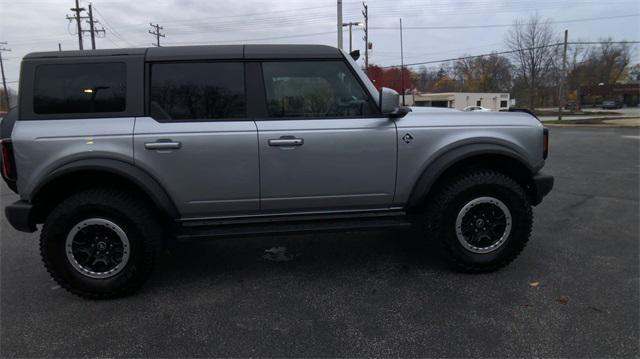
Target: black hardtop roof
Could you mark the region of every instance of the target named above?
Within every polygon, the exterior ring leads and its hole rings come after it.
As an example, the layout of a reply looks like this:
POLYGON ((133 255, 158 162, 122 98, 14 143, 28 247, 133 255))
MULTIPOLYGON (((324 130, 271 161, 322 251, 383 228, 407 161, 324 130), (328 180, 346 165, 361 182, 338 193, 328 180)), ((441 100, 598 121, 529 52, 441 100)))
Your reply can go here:
POLYGON ((342 56, 338 49, 327 45, 208 45, 204 46, 185 46, 138 48, 112 49, 39 52, 28 53, 23 59, 61 58, 82 57, 131 56, 144 56, 147 61, 191 60, 206 59, 266 59, 289 58, 341 58, 342 56))

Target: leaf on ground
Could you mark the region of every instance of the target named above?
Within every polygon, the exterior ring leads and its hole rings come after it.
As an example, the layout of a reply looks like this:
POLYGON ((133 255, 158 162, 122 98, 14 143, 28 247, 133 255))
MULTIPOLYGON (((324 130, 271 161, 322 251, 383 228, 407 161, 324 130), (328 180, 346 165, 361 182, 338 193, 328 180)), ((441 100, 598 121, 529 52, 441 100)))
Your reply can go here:
POLYGON ((556 301, 559 303, 564 305, 568 303, 569 299, 569 297, 567 296, 560 296, 556 301))
POLYGON ((530 283, 529 281, 529 286, 532 287, 538 287, 540 284, 540 282, 536 281, 531 281, 530 283))

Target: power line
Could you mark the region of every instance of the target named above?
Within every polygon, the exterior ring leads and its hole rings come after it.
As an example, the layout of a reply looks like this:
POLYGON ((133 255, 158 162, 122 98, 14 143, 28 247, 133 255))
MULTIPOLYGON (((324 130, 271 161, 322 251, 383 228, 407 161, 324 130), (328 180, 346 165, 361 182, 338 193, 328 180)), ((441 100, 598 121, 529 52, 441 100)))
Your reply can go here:
MULTIPOLYGON (((430 30, 447 29, 466 29, 489 28, 511 27, 515 26, 512 24, 488 24, 484 25, 468 25, 446 26, 404 26, 404 29, 419 30, 426 29, 430 30)), ((550 21, 547 23, 554 24, 559 24, 580 22, 601 20, 608 19, 626 18, 631 17, 636 17, 640 16, 640 14, 631 14, 627 15, 623 15, 603 17, 586 18, 566 20, 556 21, 550 21)), ((397 27, 371 27, 371 29, 380 30, 392 30, 397 31, 397 27)), ((528 24, 522 24, 525 25, 530 25, 528 24)))
MULTIPOLYGON (((554 43, 554 44, 525 48, 521 48, 517 49, 483 54, 479 55, 465 56, 461 57, 438 60, 427 61, 405 64, 402 66, 413 66, 430 64, 462 60, 484 57, 498 55, 509 54, 518 52, 523 51, 527 51, 551 47, 554 47, 565 44, 563 43, 554 43)), ((583 45, 606 44, 635 44, 640 43, 640 41, 619 41, 615 42, 603 41, 597 42, 568 42, 567 45, 583 45)), ((381 66, 381 68, 394 68, 401 67, 401 65, 391 65, 387 66, 381 66)))
MULTIPOLYGON (((94 8, 99 16, 103 24, 110 32, 112 34, 118 39, 126 43, 130 46, 133 47, 137 47, 127 39, 124 37, 117 31, 111 25, 97 7, 94 7, 94 8)), ((109 39, 108 40, 117 46, 114 42, 109 39)))
MULTIPOLYGON (((290 9, 276 10, 257 12, 241 14, 198 18, 194 18, 178 20, 173 20, 161 21, 165 24, 175 24, 184 23, 191 24, 194 22, 215 20, 217 19, 244 18, 252 16, 265 16, 277 13, 302 11, 307 12, 314 9, 329 8, 335 8, 335 5, 324 5, 322 6, 310 7, 290 9)), ((120 29, 127 28, 134 28, 144 24, 139 23, 119 27, 120 29)), ((269 18, 260 20, 271 20, 275 18, 269 17, 269 18)), ((281 18, 277 18, 276 21, 281 21, 281 18)), ((235 23, 237 21, 230 21, 231 23, 235 23)), ((290 15, 293 16, 299 16, 297 15, 290 15)), ((256 20, 254 19, 252 22, 256 20)))
POLYGON ((179 42, 172 42, 169 44, 211 44, 230 43, 247 42, 252 41, 275 40, 302 37, 314 36, 330 34, 335 34, 335 31, 325 31, 327 32, 309 33, 301 34, 284 36, 272 37, 259 38, 247 39, 227 40, 213 41, 201 41, 179 42))
POLYGON ((158 24, 156 24, 150 23, 150 26, 156 29, 154 31, 148 30, 148 32, 156 37, 156 44, 154 44, 155 46, 160 47, 160 37, 165 37, 165 34, 163 34, 159 31, 163 29, 163 27, 158 24))

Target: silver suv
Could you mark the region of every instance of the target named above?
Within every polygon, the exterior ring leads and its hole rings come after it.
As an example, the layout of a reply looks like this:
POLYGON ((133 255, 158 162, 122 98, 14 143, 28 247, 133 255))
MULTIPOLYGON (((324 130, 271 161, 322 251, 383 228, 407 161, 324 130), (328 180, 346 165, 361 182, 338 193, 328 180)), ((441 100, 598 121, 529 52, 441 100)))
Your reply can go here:
POLYGON ((325 45, 238 45, 31 53, 22 60, 19 104, 2 123, 3 178, 21 199, 6 207, 6 216, 14 228, 33 233, 41 223, 40 250, 46 268, 61 286, 76 294, 94 298, 111 298, 131 293, 147 279, 166 240, 414 226, 423 230, 425 237, 443 242, 452 264, 465 271, 491 271, 506 265, 524 248, 532 230, 532 210, 552 188, 553 177, 540 173, 547 155, 548 132, 530 113, 470 113, 448 109, 399 107, 399 93, 383 87, 379 92, 349 54, 325 45))

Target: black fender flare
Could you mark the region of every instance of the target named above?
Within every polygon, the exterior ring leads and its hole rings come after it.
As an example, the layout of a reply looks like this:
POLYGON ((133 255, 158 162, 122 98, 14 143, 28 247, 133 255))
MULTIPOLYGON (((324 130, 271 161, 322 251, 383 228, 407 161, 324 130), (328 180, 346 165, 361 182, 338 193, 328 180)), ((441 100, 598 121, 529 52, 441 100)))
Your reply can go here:
POLYGON ((135 185, 143 190, 161 212, 173 219, 179 218, 179 213, 172 199, 158 181, 149 174, 141 169, 130 163, 112 159, 82 159, 67 163, 50 172, 43 180, 36 185, 32 191, 29 199, 31 200, 37 197, 41 190, 58 178, 75 172, 88 171, 100 171, 119 176, 130 181, 135 185))
POLYGON ((433 185, 440 177, 442 174, 454 165, 465 159, 475 156, 484 155, 500 155, 509 157, 519 162, 527 168, 532 176, 535 172, 523 155, 511 148, 498 143, 473 143, 469 144, 464 144, 448 150, 437 157, 430 163, 426 167, 414 185, 408 201, 408 208, 414 208, 423 204, 433 185))

